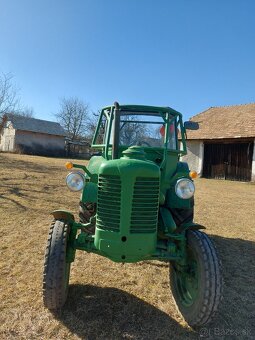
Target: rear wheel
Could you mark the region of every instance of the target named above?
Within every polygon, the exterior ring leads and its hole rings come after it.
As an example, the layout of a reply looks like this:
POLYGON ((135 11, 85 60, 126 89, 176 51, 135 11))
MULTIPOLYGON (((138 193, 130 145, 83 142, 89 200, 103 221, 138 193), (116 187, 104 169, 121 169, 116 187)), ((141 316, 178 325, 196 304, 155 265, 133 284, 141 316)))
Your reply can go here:
POLYGON ((64 304, 66 300, 68 291, 70 268, 71 263, 66 261, 66 256, 68 240, 70 229, 68 222, 60 220, 55 220, 52 224, 50 228, 45 254, 45 258, 43 278, 43 299, 45 307, 51 310, 56 310, 61 308, 64 304))
POLYGON ((206 324, 210 321, 217 310, 222 294, 222 277, 220 268, 220 264, 215 247, 207 235, 199 231, 195 231, 189 230, 187 233, 187 266, 185 269, 172 262, 170 265, 170 283, 174 299, 180 312, 191 327, 198 327, 206 324))

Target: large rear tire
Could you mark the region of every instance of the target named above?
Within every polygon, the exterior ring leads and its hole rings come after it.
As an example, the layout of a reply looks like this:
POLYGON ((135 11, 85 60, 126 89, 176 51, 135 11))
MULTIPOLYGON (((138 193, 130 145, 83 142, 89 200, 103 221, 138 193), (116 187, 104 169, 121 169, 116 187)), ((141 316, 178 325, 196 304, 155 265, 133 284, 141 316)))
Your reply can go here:
POLYGON ((68 292, 69 279, 70 273, 70 267, 71 263, 66 261, 67 244, 69 235, 70 229, 68 222, 60 220, 55 220, 52 224, 50 228, 45 254, 45 258, 43 278, 43 299, 45 307, 51 310, 57 310, 61 308, 65 304, 68 292))
POLYGON ((187 251, 188 265, 186 270, 181 269, 177 264, 173 263, 170 264, 170 282, 172 293, 178 309, 189 325, 194 328, 202 326, 210 322, 217 310, 222 296, 222 277, 219 258, 218 258, 215 247, 209 237, 205 234, 199 231, 195 231, 189 230, 187 233, 187 251))

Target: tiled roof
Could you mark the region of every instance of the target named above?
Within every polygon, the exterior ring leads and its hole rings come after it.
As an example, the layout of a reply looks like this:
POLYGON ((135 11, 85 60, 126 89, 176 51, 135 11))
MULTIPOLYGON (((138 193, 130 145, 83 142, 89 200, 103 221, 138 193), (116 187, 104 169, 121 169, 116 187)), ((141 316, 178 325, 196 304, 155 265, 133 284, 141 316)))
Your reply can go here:
POLYGON ((53 135, 66 136, 66 133, 59 123, 55 122, 38 119, 19 116, 8 114, 6 118, 7 120, 12 122, 13 128, 18 130, 35 132, 53 135))
POLYGON ((212 107, 205 111, 192 117, 190 120, 194 121, 199 123, 199 130, 187 130, 187 135, 188 139, 210 139, 255 137, 255 103, 250 103, 252 104, 247 104, 231 106, 212 107))

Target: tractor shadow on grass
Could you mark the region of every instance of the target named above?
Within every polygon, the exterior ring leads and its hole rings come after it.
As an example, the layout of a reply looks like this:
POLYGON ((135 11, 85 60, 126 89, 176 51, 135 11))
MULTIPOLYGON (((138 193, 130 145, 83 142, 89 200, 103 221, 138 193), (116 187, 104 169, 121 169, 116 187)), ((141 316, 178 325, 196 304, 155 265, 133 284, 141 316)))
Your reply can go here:
POLYGON ((71 332, 77 335, 81 338, 90 340, 99 339, 184 339, 197 339, 197 334, 187 328, 184 328, 165 313, 138 298, 133 295, 116 288, 106 288, 89 285, 70 285, 67 303, 64 308, 61 315, 57 317, 71 332))
POLYGON ((218 331, 221 332, 222 336, 227 336, 232 331, 233 335, 231 339, 254 339, 255 335, 255 292, 254 288, 255 278, 255 242, 250 241, 237 238, 226 238, 215 235, 210 235, 210 236, 217 248, 219 256, 222 262, 222 270, 224 283, 223 288, 223 299, 220 305, 218 314, 209 327, 213 331, 216 336, 218 331))
POLYGON ((67 302, 61 315, 57 317, 72 333, 76 334, 82 339, 92 340, 97 339, 163 339, 199 339, 203 337, 210 339, 222 339, 226 338, 237 339, 254 339, 255 331, 255 292, 254 288, 255 276, 255 243, 251 241, 210 235, 217 247, 222 264, 223 277, 224 281, 223 299, 220 304, 219 311, 211 323, 201 328, 197 333, 188 328, 184 328, 169 315, 131 294, 116 288, 107 288, 88 285, 71 285, 67 302))

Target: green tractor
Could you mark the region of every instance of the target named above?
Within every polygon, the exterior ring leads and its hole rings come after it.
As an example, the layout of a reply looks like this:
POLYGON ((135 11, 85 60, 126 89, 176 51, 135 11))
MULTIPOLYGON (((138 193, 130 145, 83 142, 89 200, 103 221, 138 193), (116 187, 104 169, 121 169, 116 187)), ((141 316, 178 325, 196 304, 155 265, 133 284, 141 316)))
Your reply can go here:
POLYGON ((170 284, 173 296, 180 312, 191 327, 198 327, 206 324, 211 320, 217 309, 221 298, 222 282, 219 260, 214 245, 207 235, 198 229, 206 229, 193 221, 195 187, 193 181, 196 173, 189 170, 188 164, 180 161, 180 156, 186 155, 185 129, 198 129, 197 123, 182 122, 182 114, 169 107, 130 105, 115 104, 102 109, 91 146, 98 151, 90 160, 87 166, 67 162, 66 167, 73 170, 67 175, 66 184, 73 191, 81 191, 79 216, 81 221, 76 222, 71 212, 59 210, 53 212, 54 220, 51 226, 46 248, 43 281, 43 293, 44 305, 51 310, 59 310, 65 303, 67 296, 71 263, 74 262, 76 249, 101 255, 119 263, 131 263, 147 260, 168 261, 170 269, 170 284))

